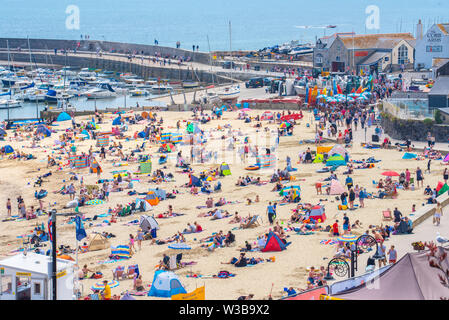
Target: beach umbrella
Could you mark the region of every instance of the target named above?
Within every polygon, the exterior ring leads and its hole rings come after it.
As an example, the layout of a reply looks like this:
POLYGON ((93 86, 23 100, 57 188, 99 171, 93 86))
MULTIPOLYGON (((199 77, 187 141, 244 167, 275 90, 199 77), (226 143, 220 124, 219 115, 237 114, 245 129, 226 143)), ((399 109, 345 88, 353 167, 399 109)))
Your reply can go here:
POLYGON ((173 144, 169 143, 166 143, 161 146, 169 152, 174 152, 176 148, 175 147, 173 144))
POLYGON ((191 247, 188 245, 184 243, 175 243, 168 246, 169 249, 180 250, 191 250, 191 247))
POLYGON ((97 205, 104 204, 104 201, 99 199, 92 199, 94 200, 90 200, 85 203, 88 205, 97 205))
POLYGON ((397 172, 393 171, 386 171, 382 173, 383 176, 387 176, 391 177, 395 176, 399 176, 399 174, 397 172))
MULTIPOLYGON (((105 284, 104 286, 103 282, 98 282, 90 288, 93 290, 104 290, 105 284)), ((111 281, 108 281, 108 286, 109 284, 110 288, 114 288, 118 286, 119 286, 119 282, 115 280, 111 281)))
POLYGON ((286 122, 281 123, 280 127, 281 129, 290 127, 292 125, 290 123, 285 121, 286 122))
POLYGON ((343 242, 347 242, 352 243, 350 242, 354 242, 359 238, 355 235, 348 234, 346 235, 342 235, 342 236, 337 238, 338 241, 343 242))

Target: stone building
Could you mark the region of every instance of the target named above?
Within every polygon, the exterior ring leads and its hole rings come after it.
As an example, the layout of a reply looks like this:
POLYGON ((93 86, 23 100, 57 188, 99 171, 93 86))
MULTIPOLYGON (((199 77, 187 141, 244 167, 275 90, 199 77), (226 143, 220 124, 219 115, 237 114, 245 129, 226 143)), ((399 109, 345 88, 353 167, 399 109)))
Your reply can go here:
MULTIPOLYGON (((429 69, 433 67, 436 62, 441 59, 445 59, 449 58, 449 23, 444 24, 434 24, 424 35, 420 35, 419 30, 417 33, 417 39, 415 51, 416 53, 415 65, 415 69, 429 69)), ((418 31, 420 27, 420 24, 418 24, 418 31)))
POLYGON ((357 35, 353 33, 338 33, 331 36, 318 39, 314 52, 314 67, 321 69, 321 71, 337 72, 364 73, 378 73, 393 70, 398 70, 403 66, 406 68, 413 66, 414 60, 414 53, 415 39, 412 34, 408 33, 357 35))

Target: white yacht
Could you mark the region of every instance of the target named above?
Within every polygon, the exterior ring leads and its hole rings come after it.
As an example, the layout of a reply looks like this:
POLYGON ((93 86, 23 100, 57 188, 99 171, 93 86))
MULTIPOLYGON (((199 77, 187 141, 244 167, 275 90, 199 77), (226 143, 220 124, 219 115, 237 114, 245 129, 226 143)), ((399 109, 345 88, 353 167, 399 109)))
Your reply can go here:
POLYGON ((236 86, 232 87, 226 87, 223 89, 217 92, 218 97, 224 100, 232 99, 236 99, 239 97, 240 93, 240 88, 239 86, 236 86))
POLYGON ((0 99, 0 109, 6 109, 17 108, 21 107, 21 105, 19 101, 12 99, 0 99))
POLYGON ((118 95, 117 94, 108 83, 103 83, 92 89, 88 90, 83 95, 89 99, 101 99, 114 98, 118 95))

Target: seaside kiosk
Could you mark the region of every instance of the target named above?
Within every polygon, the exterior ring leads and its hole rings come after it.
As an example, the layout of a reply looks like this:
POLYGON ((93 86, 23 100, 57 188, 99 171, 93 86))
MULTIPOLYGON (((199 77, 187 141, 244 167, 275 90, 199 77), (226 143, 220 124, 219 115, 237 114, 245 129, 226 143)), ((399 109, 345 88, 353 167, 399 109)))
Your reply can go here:
MULTIPOLYGON (((27 253, 20 253, 0 261, 0 300, 52 300, 52 294, 51 257, 39 254, 29 252, 27 253)), ((57 300, 74 300, 74 262, 62 259, 57 259, 57 300)))

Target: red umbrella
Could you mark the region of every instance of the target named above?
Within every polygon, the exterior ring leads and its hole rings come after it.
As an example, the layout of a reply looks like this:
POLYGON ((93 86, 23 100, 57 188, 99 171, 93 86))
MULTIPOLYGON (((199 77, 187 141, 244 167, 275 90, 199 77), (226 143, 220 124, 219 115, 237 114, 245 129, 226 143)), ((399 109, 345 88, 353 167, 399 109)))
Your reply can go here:
POLYGON ((397 172, 393 171, 385 171, 387 172, 383 172, 382 175, 391 177, 395 176, 399 176, 399 174, 397 172))

